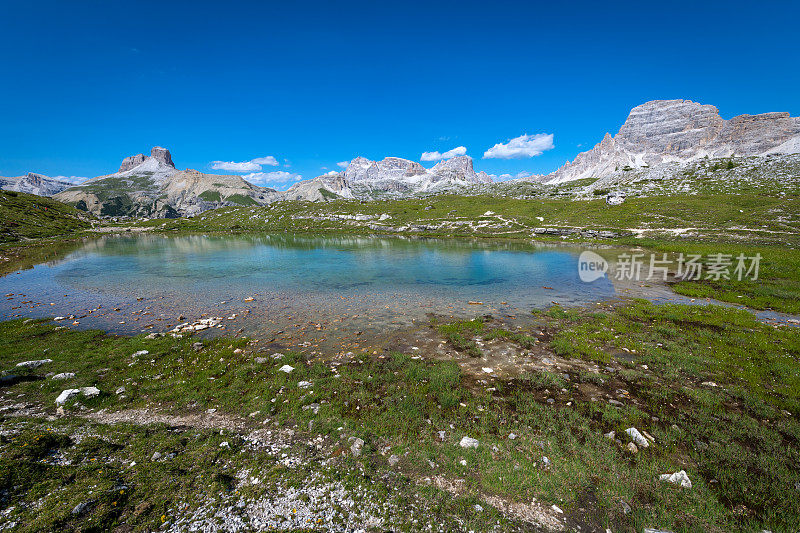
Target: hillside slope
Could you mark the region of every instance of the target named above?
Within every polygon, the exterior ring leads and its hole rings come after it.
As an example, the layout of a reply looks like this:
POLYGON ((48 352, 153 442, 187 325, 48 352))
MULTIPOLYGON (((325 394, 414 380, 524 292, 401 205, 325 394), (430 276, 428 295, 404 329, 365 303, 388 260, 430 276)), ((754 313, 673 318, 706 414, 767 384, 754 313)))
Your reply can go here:
POLYGON ((0 191, 0 243, 67 234, 73 231, 91 227, 90 216, 60 202, 47 198, 35 195, 10 191, 0 191))

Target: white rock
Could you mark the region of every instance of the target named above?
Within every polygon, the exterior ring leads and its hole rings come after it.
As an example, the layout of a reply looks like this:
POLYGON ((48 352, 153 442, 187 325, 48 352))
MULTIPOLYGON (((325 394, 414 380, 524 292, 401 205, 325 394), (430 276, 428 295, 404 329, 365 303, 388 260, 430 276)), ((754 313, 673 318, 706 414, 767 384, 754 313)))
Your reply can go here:
POLYGON ((463 448, 478 448, 479 444, 479 441, 473 438, 466 436, 464 436, 461 440, 459 445, 463 448))
POLYGON ((132 354, 131 357, 137 357, 146 355, 150 354, 148 350, 141 350, 132 354))
POLYGON ((53 361, 50 359, 44 359, 40 360, 36 360, 28 361, 17 363, 16 367, 23 367, 31 369, 37 368, 47 363, 51 363, 53 361))
POLYGON ((80 389, 81 393, 88 398, 92 398, 96 397, 100 395, 100 391, 98 388, 94 387, 84 387, 80 389))
POLYGON ((389 457, 388 461, 390 466, 395 466, 399 463, 400 459, 398 456, 393 454, 389 457))
POLYGON ((278 370, 281 372, 287 373, 287 374, 291 373, 294 369, 295 368, 291 366, 287 364, 288 365, 284 365, 278 370))
POLYGON ((692 488, 692 483, 687 474, 683 469, 679 471, 671 474, 664 474, 660 475, 660 480, 675 484, 685 488, 692 488))
POLYGON ((58 405, 62 405, 79 394, 80 394, 81 390, 79 389, 66 389, 60 393, 55 402, 58 405))
POLYGON ((553 504, 551 507, 554 511, 560 514, 563 514, 563 510, 559 507, 557 505, 553 504))
POLYGON ((640 447, 645 448, 649 447, 649 443, 645 437, 636 429, 636 428, 632 427, 625 430, 625 433, 628 434, 635 444, 640 447))
POLYGON ((53 375, 51 379, 56 380, 62 380, 71 379, 75 377, 75 373, 61 373, 53 375))
POLYGON ((352 443, 350 448, 353 455, 357 457, 361 454, 364 444, 365 444, 363 440, 359 438, 355 438, 352 443))
POLYGON ((313 384, 311 382, 307 381, 301 381, 298 383, 298 387, 304 389, 309 387, 313 384))
POLYGON ((492 373, 495 371, 492 368, 488 367, 483 367, 482 369, 484 373, 492 373))

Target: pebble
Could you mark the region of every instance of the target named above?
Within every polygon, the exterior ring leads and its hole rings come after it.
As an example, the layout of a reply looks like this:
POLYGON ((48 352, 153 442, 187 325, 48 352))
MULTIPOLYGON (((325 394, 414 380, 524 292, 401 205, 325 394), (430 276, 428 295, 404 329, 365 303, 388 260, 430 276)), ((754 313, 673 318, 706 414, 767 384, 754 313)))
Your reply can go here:
POLYGON ((388 461, 389 465, 393 467, 397 465, 399 463, 400 459, 398 456, 393 454, 389 457, 388 461))

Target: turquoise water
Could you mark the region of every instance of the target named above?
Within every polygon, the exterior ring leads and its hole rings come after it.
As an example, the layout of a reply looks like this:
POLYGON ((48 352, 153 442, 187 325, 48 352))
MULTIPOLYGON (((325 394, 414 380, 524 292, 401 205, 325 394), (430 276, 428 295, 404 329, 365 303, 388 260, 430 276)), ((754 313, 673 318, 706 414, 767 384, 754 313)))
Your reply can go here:
POLYGON ((0 278, 0 295, 13 294, 0 302, 0 318, 74 315, 80 327, 98 327, 117 332, 162 331, 177 324, 179 315, 192 320, 204 315, 225 317, 224 328, 262 337, 307 335, 345 337, 354 331, 383 331, 425 319, 427 313, 461 316, 489 313, 513 316, 550 305, 553 301, 570 306, 613 298, 613 285, 605 279, 589 284, 581 283, 576 272, 579 249, 396 238, 306 238, 278 235, 252 237, 166 237, 146 236, 112 237, 95 240, 60 260, 0 278))

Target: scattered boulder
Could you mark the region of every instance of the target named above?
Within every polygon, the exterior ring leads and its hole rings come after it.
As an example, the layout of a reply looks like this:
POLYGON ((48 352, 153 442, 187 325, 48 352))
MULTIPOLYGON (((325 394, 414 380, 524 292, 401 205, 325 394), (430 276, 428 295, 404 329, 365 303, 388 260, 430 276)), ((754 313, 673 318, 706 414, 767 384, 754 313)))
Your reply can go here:
POLYGON ((56 399, 55 402, 58 405, 64 405, 68 401, 81 393, 80 389, 67 389, 62 391, 56 399))
POLYGON ((87 500, 89 501, 82 502, 78 504, 72 509, 71 514, 75 516, 79 516, 84 514, 92 509, 95 505, 97 503, 96 500, 87 500))
POLYGON ((625 432, 637 446, 644 448, 648 448, 649 444, 648 440, 634 427, 632 427, 625 430, 625 432))
POLYGON ((92 398, 96 397, 100 395, 100 391, 98 388, 94 387, 84 387, 80 389, 80 391, 84 396, 88 398, 92 398))
POLYGON ((671 474, 663 474, 659 476, 660 480, 679 485, 680 486, 689 489, 692 487, 692 483, 687 474, 683 469, 679 471, 671 474))
POLYGON ((462 448, 478 448, 479 444, 479 441, 473 438, 466 436, 464 436, 459 443, 462 448))
POLYGON ((361 455, 362 450, 365 443, 362 439, 358 438, 354 438, 352 442, 350 449, 353 455, 357 457, 361 455))
POLYGON ((617 205, 621 205, 625 201, 627 196, 626 193, 618 191, 614 191, 607 194, 606 199, 606 203, 613 206, 617 205))
POLYGON ((56 380, 62 380, 71 379, 75 377, 75 375, 76 374, 67 372, 68 373, 62 373, 56 374, 51 377, 51 379, 56 380))
POLYGON ((312 385, 312 383, 308 381, 302 381, 298 382, 298 387, 303 389, 308 388, 312 385))
POLYGON ((61 392, 54 402, 61 407, 68 401, 82 393, 86 398, 93 398, 100 395, 100 390, 95 387, 81 387, 83 388, 67 389, 61 392))
POLYGON ((280 372, 283 372, 287 374, 291 373, 294 369, 295 368, 291 366, 287 364, 288 365, 284 365, 280 368, 279 369, 280 372))
POLYGON ((53 361, 50 359, 41 359, 43 360, 38 360, 26 361, 17 363, 16 367, 22 367, 31 369, 35 369, 47 363, 51 363, 53 361))
POLYGON ((147 355, 149 355, 150 352, 147 350, 141 350, 132 354, 131 357, 137 357, 147 355))

